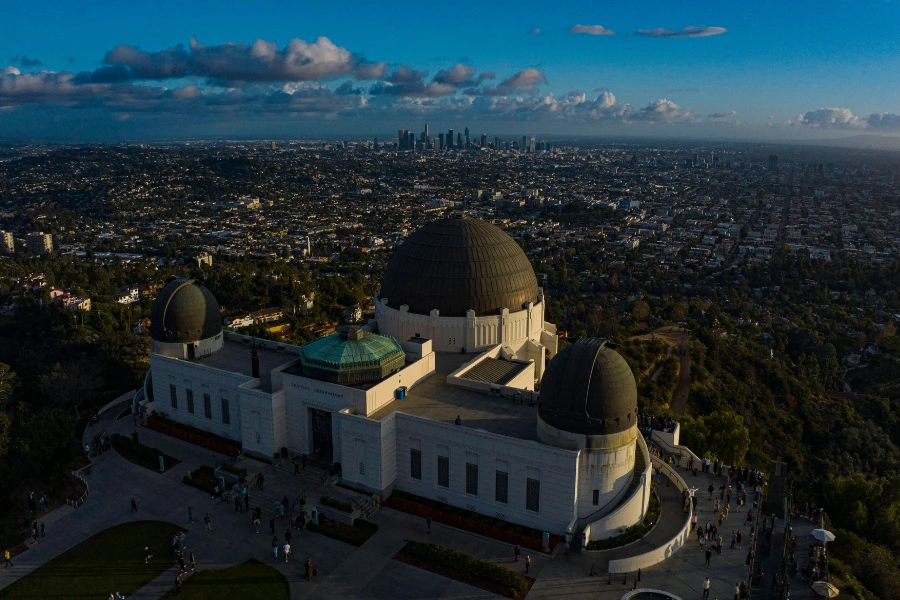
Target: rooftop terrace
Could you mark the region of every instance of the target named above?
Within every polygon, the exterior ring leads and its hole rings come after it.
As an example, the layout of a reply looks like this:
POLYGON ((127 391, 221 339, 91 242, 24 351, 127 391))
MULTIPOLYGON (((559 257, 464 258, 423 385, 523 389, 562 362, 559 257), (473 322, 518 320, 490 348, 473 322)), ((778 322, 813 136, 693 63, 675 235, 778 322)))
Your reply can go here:
MULTIPOLYGON (((217 352, 209 356, 188 360, 190 362, 225 371, 233 372, 252 377, 252 345, 226 338, 222 348, 217 352)), ((274 349, 276 342, 269 342, 269 347, 257 347, 260 366, 260 390, 268 393, 272 392, 271 370, 275 368, 300 359, 297 355, 278 352, 274 349)))
POLYGON ((408 391, 405 399, 393 401, 372 415, 373 419, 379 420, 394 412, 400 412, 452 424, 459 416, 462 426, 525 440, 536 440, 537 416, 537 403, 529 407, 531 392, 523 391, 523 401, 519 403, 507 397, 493 396, 446 384, 447 376, 473 358, 472 354, 436 353, 436 369, 432 376, 408 391))

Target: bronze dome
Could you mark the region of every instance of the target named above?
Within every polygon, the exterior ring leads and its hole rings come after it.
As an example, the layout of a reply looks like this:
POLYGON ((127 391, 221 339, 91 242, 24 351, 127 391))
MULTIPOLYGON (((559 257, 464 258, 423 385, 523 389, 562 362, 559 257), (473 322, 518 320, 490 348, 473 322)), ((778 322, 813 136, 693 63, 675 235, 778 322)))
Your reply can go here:
POLYGON ((211 292, 205 287, 192 279, 176 279, 167 284, 160 292, 152 305, 150 333, 153 340, 168 343, 193 342, 212 337, 222 332, 222 320, 220 306, 211 292))
POLYGON ((549 425, 568 432, 587 435, 604 435, 622 432, 635 425, 637 416, 637 390, 633 373, 624 358, 614 350, 605 345, 605 341, 594 338, 580 338, 578 342, 564 348, 548 363, 541 382, 539 412, 541 419, 549 425))
POLYGON ((537 303, 539 291, 536 278, 530 261, 514 239, 498 228, 480 219, 457 217, 433 221, 413 233, 396 250, 386 269, 380 290, 380 298, 387 298, 389 307, 398 309, 405 304, 412 313, 428 315, 432 309, 438 309, 441 316, 465 316, 467 310, 472 309, 478 316, 498 314, 502 307, 517 312, 528 302, 537 303))

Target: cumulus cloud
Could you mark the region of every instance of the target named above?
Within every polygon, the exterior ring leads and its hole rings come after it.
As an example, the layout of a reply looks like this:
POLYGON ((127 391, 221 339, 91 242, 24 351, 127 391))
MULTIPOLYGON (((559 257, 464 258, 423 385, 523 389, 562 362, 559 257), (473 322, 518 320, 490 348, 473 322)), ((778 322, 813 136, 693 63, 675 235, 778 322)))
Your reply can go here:
POLYGON ((520 70, 513 75, 503 80, 496 86, 483 86, 480 88, 469 88, 465 93, 470 95, 483 96, 503 96, 519 94, 533 94, 537 93, 537 86, 547 84, 547 80, 543 72, 534 68, 526 68, 520 70))
POLYGON ((687 121, 691 119, 692 113, 691 109, 683 108, 673 102, 666 99, 660 99, 651 102, 646 106, 634 112, 631 116, 631 120, 635 121, 656 122, 664 122, 687 121))
POLYGON ((16 63, 26 68, 39 67, 43 65, 41 61, 25 55, 16 54, 8 59, 12 63, 16 63))
POLYGON ((712 113, 708 114, 708 118, 713 119, 720 119, 729 118, 736 115, 736 110, 732 110, 724 113, 720 112, 712 113))
POLYGON ((796 121, 799 125, 815 128, 824 128, 828 127, 843 128, 853 128, 858 127, 864 124, 850 109, 842 108, 821 108, 806 113, 797 117, 796 121))
POLYGON ((396 70, 384 81, 378 82, 369 90, 372 95, 379 95, 413 97, 439 97, 455 94, 460 88, 476 86, 480 84, 485 80, 494 78, 494 74, 490 72, 477 73, 477 68, 459 63, 452 68, 440 70, 429 83, 425 81, 426 72, 417 71, 408 67, 400 67, 396 70))
POLYGON ((535 35, 540 35, 542 32, 543 31, 539 28, 534 28, 530 30, 529 33, 535 35))
POLYGON ((600 25, 585 25, 577 24, 568 28, 569 32, 579 34, 592 35, 597 36, 614 35, 614 32, 600 25))
POLYGON ((129 80, 161 80, 191 76, 203 77, 213 82, 228 85, 238 82, 270 82, 319 80, 342 76, 364 79, 382 78, 386 68, 385 62, 371 62, 324 37, 320 37, 313 43, 294 38, 282 49, 274 43, 259 39, 251 44, 229 42, 210 46, 200 44, 195 38, 191 38, 188 49, 180 45, 154 52, 147 52, 135 46, 119 45, 108 52, 103 60, 106 66, 92 73, 94 83, 129 80))
POLYGON ((873 113, 866 116, 865 119, 867 127, 872 129, 881 130, 900 131, 900 115, 889 113, 873 113))
POLYGON ((674 30, 662 28, 650 29, 640 29, 635 32, 636 35, 661 38, 685 38, 708 37, 722 34, 727 32, 727 29, 720 27, 696 26, 689 26, 679 30, 674 30))

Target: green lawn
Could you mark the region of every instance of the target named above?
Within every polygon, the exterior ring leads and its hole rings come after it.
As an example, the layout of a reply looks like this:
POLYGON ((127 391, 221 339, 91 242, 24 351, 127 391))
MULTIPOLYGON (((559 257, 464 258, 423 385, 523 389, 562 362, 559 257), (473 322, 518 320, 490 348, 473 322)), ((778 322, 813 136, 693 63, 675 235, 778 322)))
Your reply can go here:
MULTIPOLYGON (((289 585, 284 576, 275 568, 255 560, 250 560, 239 565, 223 570, 198 572, 190 576, 185 582, 180 597, 184 600, 220 600, 224 598, 236 598, 242 600, 288 600, 290 596, 289 585)), ((164 597, 175 597, 174 589, 164 597)))
POLYGON ((0 591, 0 599, 51 599, 70 598, 74 599, 107 598, 111 592, 116 591, 129 596, 165 571, 174 562, 169 553, 169 545, 173 536, 180 528, 171 523, 156 521, 145 521, 120 525, 103 531, 81 543, 0 591), (148 546, 154 556, 147 565, 144 561, 144 546, 148 546))

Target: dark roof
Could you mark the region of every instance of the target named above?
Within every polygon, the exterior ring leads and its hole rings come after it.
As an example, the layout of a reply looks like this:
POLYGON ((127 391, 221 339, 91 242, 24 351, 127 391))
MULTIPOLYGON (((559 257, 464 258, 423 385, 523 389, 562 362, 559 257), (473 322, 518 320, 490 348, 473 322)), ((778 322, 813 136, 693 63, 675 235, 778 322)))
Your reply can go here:
POLYGON ((167 284, 159 293, 152 306, 150 334, 153 340, 166 343, 192 342, 213 337, 222 332, 222 320, 220 307, 212 293, 205 287, 192 279, 176 279, 167 284))
POLYGON ((431 222, 410 235, 396 251, 386 269, 380 290, 380 298, 387 298, 389 307, 398 308, 405 303, 414 314, 429 314, 432 309, 438 309, 441 316, 464 316, 469 308, 479 315, 498 314, 502 307, 517 312, 527 302, 537 302, 539 292, 536 278, 530 262, 515 240, 497 227, 478 219, 456 217, 431 222))
POLYGON ((548 363, 541 382, 539 415, 548 424, 559 429, 577 434, 596 435, 612 434, 624 431, 636 424, 637 408, 637 392, 635 380, 629 365, 616 351, 606 346, 604 340, 592 338, 580 338, 578 342, 564 348, 548 363))
POLYGON ((495 384, 504 385, 510 381, 527 367, 529 363, 521 362, 515 362, 502 359, 486 358, 459 376, 462 378, 495 384))

